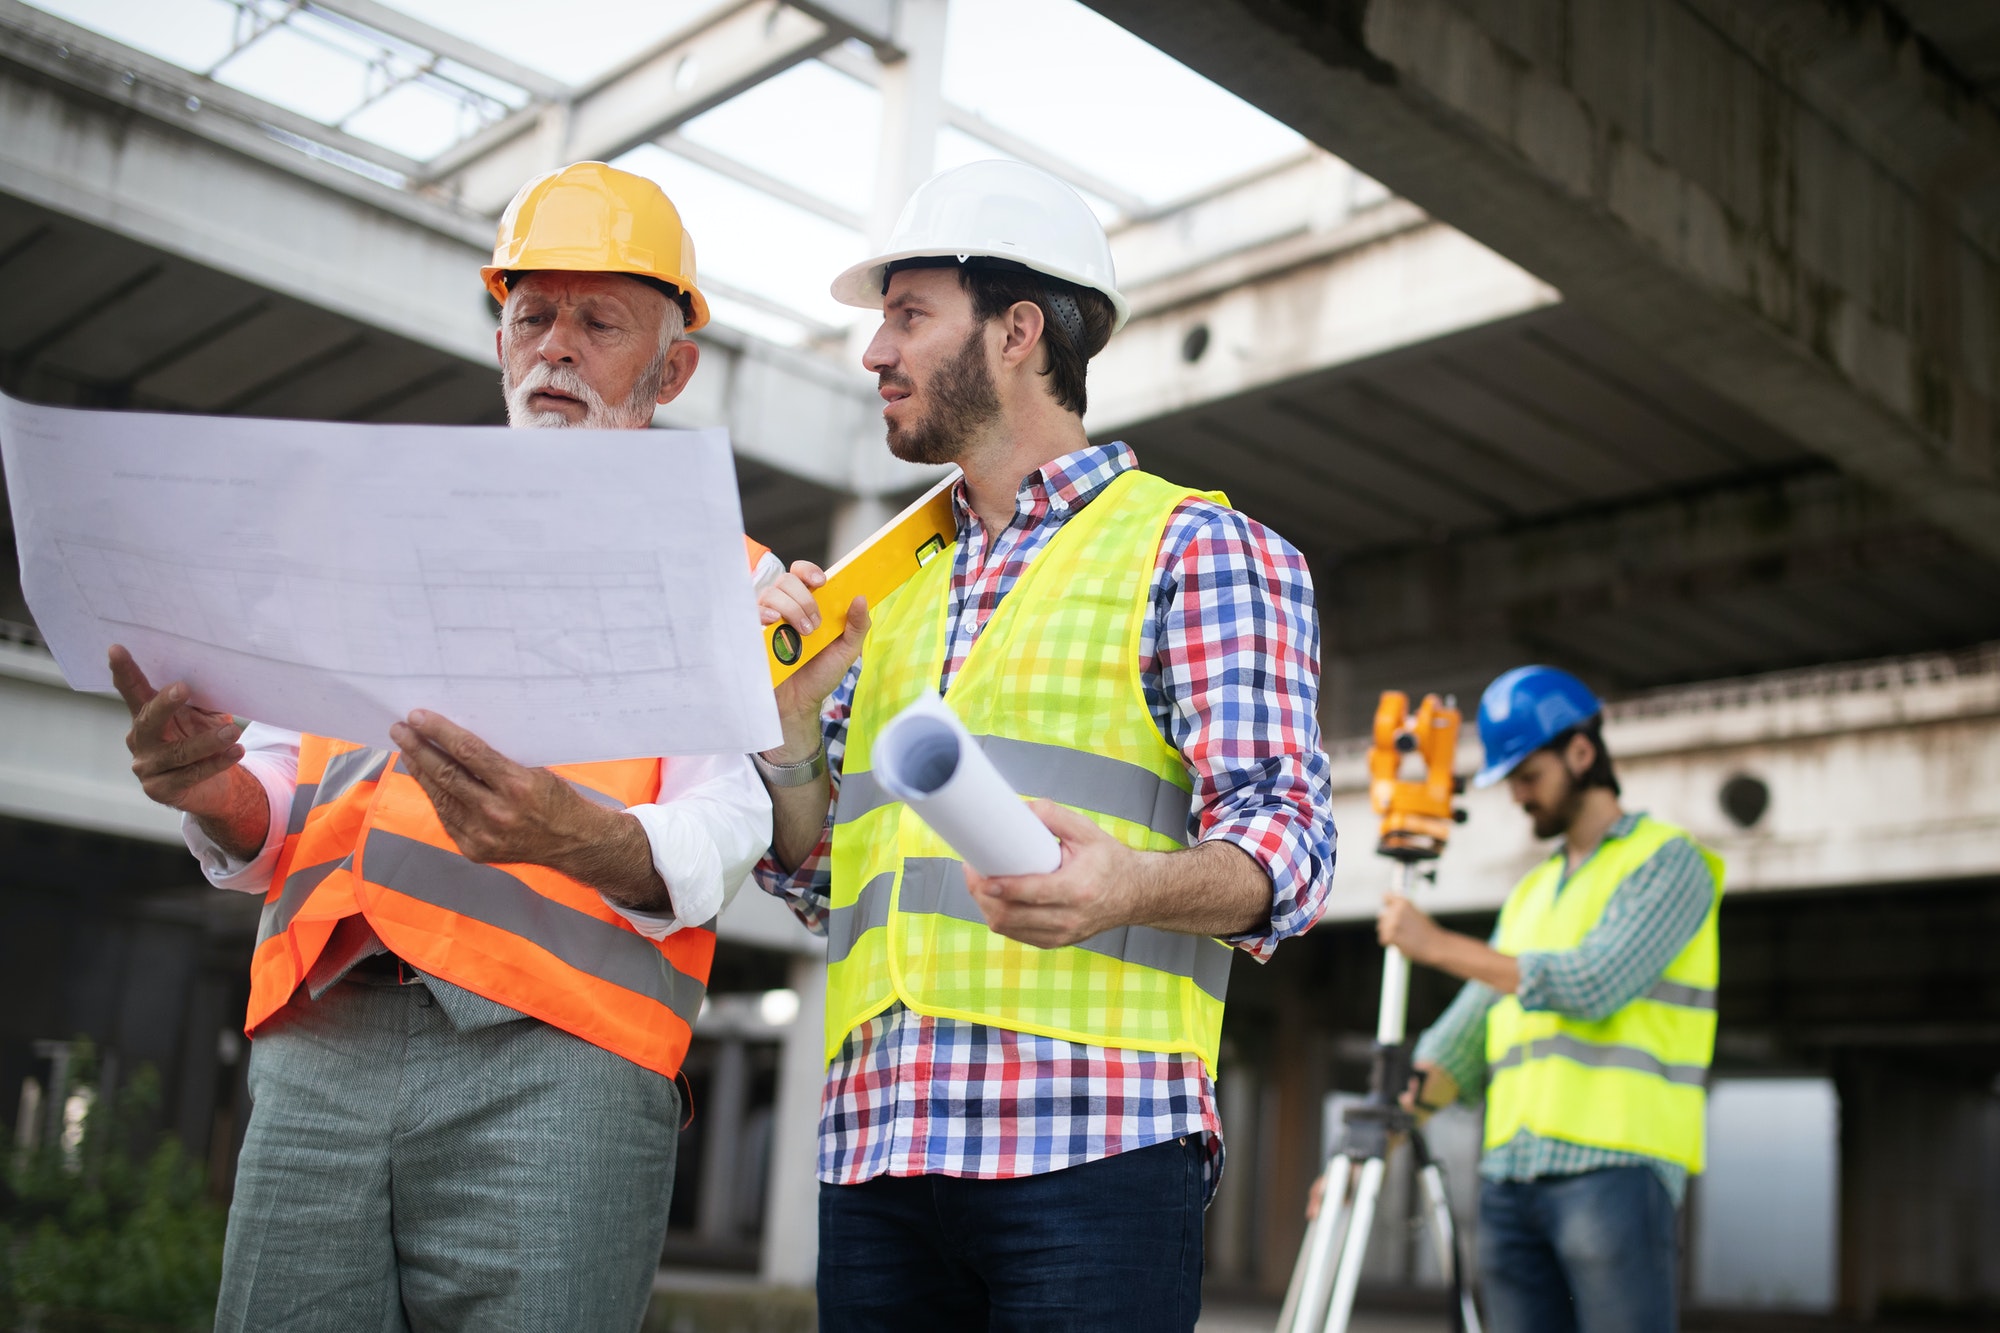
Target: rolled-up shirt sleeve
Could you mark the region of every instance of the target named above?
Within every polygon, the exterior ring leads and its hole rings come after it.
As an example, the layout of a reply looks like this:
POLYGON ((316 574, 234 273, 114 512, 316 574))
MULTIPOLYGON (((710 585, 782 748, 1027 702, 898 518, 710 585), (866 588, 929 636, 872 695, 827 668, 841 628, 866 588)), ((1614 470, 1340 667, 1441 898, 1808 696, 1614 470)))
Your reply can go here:
POLYGON ((1477 1106, 1483 1099, 1487 1069, 1486 1046, 1487 1015, 1499 997, 1498 992, 1480 982, 1468 981, 1441 1016, 1419 1037, 1412 1054, 1415 1062, 1433 1064, 1451 1076, 1457 1087, 1457 1101, 1477 1106))
POLYGON ((1272 904, 1267 924, 1225 941, 1263 962, 1282 940, 1308 930, 1326 910, 1337 846, 1330 806, 1330 766, 1322 746, 1317 716, 1319 629, 1311 577, 1302 554, 1274 533, 1242 514, 1205 500, 1187 502, 1176 512, 1165 535, 1154 586, 1153 670, 1141 637, 1142 682, 1154 711, 1194 777, 1191 832, 1200 842, 1228 841, 1259 863, 1272 883, 1272 904))
POLYGON ((250 861, 237 860, 206 834, 192 815, 182 814, 181 826, 183 839, 200 864, 208 882, 219 889, 258 894, 267 893, 284 841, 297 779, 301 738, 298 733, 253 722, 247 725, 239 741, 246 751, 240 766, 260 782, 269 804, 269 819, 264 845, 250 861))
POLYGON ((660 792, 656 802, 627 808, 646 832, 655 870, 668 888, 674 910, 669 914, 642 913, 605 899, 609 905, 648 938, 660 939, 689 926, 706 926, 720 913, 748 877, 771 840, 772 814, 769 796, 745 755, 663 759, 660 792))

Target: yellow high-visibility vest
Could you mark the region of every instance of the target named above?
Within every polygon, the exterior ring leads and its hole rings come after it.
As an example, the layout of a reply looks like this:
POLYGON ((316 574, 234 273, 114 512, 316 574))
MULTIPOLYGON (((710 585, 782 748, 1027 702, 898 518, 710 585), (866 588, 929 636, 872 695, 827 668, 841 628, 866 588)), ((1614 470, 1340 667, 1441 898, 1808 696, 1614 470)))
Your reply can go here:
MULTIPOLYGON (((1525 1011, 1514 996, 1504 996, 1488 1011, 1486 1039, 1488 1066, 1485 1145, 1495 1149, 1525 1130, 1542 1137, 1672 1161, 1697 1174, 1704 1166, 1705 1085, 1714 1047, 1718 969, 1717 913, 1724 879, 1723 859, 1696 843, 1714 878, 1714 898, 1695 935, 1648 990, 1602 1021, 1581 1021, 1546 1011, 1525 1011)), ((1506 954, 1576 949, 1601 918, 1618 886, 1669 841, 1689 836, 1674 826, 1644 816, 1627 836, 1606 841, 1558 894, 1563 861, 1561 852, 1529 873, 1513 891, 1502 911, 1497 948, 1506 954)))
MULTIPOLYGON (((922 692, 937 690, 946 658, 952 551, 931 561, 878 608, 863 649, 863 670, 853 702, 833 831, 825 1053, 830 1061, 852 1029, 899 1001, 913 1011, 1102 1046, 1196 1053, 1215 1068, 1232 949, 1217 940, 1139 926, 1111 930, 1074 946, 1044 951, 991 933, 965 885, 963 865, 946 844, 879 785, 871 773, 871 747, 883 726, 922 692)), ((988 621, 945 697, 998 769, 1021 793, 1068 805, 1132 848, 1171 851, 1187 842, 1192 786, 1184 759, 1162 736, 1142 694, 1137 655, 1159 545, 1172 512, 1195 493, 1133 469, 1117 477, 1050 540, 988 621)))

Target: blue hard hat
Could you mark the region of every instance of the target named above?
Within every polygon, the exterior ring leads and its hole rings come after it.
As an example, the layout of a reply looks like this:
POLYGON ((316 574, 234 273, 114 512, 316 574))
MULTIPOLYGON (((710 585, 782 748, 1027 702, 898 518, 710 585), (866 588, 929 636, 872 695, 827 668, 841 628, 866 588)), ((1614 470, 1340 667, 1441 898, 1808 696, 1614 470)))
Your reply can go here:
POLYGON ((1478 728, 1486 762, 1472 785, 1484 788, 1501 781, 1529 755, 1565 732, 1599 715, 1603 706, 1583 682, 1571 674, 1552 667, 1533 665, 1513 669, 1496 678, 1483 693, 1478 715, 1478 728))

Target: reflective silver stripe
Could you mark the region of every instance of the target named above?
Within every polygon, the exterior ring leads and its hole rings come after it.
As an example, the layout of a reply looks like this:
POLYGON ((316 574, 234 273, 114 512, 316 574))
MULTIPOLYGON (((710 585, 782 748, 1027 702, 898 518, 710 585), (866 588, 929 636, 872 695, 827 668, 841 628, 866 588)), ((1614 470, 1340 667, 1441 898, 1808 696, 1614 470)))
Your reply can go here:
POLYGON ((847 957, 862 934, 871 929, 885 926, 888 922, 894 875, 886 872, 876 876, 866 884, 853 904, 829 910, 827 921, 827 960, 829 964, 838 963, 847 957))
POLYGON ((699 1014, 705 984, 678 971, 651 941, 541 895, 512 874, 423 842, 377 829, 369 833, 363 846, 363 873, 368 881, 516 935, 539 946, 573 968, 662 1004, 691 1026, 699 1014))
POLYGON ((621 811, 627 809, 627 804, 603 792, 599 791, 573 779, 566 777, 562 779, 576 792, 593 803, 612 810, 621 811))
MULTIPOLYGON (((1234 950, 1216 940, 1141 926, 1128 926, 1101 933, 1073 946, 1093 953, 1193 980, 1199 989, 1219 1002, 1224 1000, 1234 950)), ((951 858, 906 858, 899 908, 909 914, 937 914, 984 926, 986 918, 969 895, 962 862, 951 858)))
POLYGON ((386 748, 365 748, 342 753, 329 760, 317 785, 315 805, 329 804, 343 796, 357 784, 379 780, 387 769, 393 752, 386 748))
POLYGON ((1182 846, 1187 842, 1191 807, 1190 791, 1138 765, 1086 750, 988 735, 976 738, 999 772, 1024 795, 1037 797, 1142 825, 1182 846))
POLYGON ((288 818, 286 836, 294 836, 302 831, 310 812, 317 804, 318 783, 300 783, 296 787, 288 818))
POLYGON ((350 853, 336 860, 293 870, 287 875, 277 899, 267 902, 261 912, 256 941, 257 947, 283 931, 321 882, 333 872, 351 865, 352 857, 350 853))
POLYGON ((287 823, 287 837, 302 832, 311 810, 334 803, 360 783, 378 781, 389 767, 392 751, 386 748, 364 748, 341 753, 328 761, 318 783, 300 783, 296 788, 287 823))
MULTIPOLYGON (((1018 792, 1142 825, 1180 845, 1187 843, 1192 799, 1188 790, 1136 764, 1069 747, 987 735, 975 738, 1001 774, 1018 792)), ((895 800, 867 770, 843 775, 835 823, 850 823, 895 800)))
POLYGON ((1647 1052, 1632 1047, 1591 1043, 1566 1034, 1557 1034, 1516 1045, 1491 1064, 1488 1074, 1495 1075, 1535 1059, 1560 1058, 1591 1067, 1624 1069, 1659 1077, 1671 1083, 1701 1087, 1706 1083, 1708 1071, 1706 1065, 1668 1065, 1647 1052))
POLYGON ((1641 998, 1661 1003, 1713 1011, 1717 1008, 1717 993, 1715 989, 1698 987, 1661 980, 1657 982, 1644 993, 1641 998))
POLYGON ((896 803, 896 799, 881 786, 871 771, 842 772, 835 816, 835 824, 850 823, 883 806, 896 803))

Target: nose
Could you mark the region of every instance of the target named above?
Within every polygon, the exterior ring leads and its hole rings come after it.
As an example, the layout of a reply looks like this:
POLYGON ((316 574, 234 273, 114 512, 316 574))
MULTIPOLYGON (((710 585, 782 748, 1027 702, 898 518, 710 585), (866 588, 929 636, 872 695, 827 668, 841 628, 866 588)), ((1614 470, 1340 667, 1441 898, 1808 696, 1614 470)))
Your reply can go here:
POLYGON ((538 355, 546 362, 574 365, 577 361, 576 325, 574 320, 566 314, 561 314, 551 321, 537 349, 538 355))
POLYGON ((886 320, 878 329, 865 350, 862 359, 863 366, 869 373, 882 374, 896 367, 897 359, 889 333, 889 327, 886 320))

